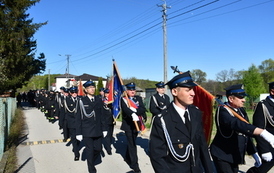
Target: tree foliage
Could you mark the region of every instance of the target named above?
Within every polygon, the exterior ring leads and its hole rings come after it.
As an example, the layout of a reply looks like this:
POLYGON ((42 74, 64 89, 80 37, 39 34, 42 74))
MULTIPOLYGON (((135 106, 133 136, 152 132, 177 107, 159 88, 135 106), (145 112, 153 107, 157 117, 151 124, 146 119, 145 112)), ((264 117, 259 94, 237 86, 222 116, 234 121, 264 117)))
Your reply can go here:
POLYGON ((191 71, 191 76, 195 82, 196 82, 201 85, 202 83, 206 81, 206 78, 207 74, 201 70, 199 69, 195 69, 191 71))
POLYGON ((265 87, 264 88, 264 83, 263 78, 259 72, 259 69, 254 65, 252 65, 248 70, 243 73, 243 85, 244 83, 246 93, 248 94, 250 106, 252 106, 255 99, 258 98, 261 93, 265 93, 267 91, 265 87))
POLYGON ((95 95, 99 95, 99 90, 100 88, 104 88, 103 81, 102 77, 100 77, 99 76, 98 81, 96 88, 95 95))
POLYGON ((270 59, 266 59, 268 60, 263 61, 261 65, 258 66, 260 72, 263 78, 265 85, 266 87, 267 85, 267 83, 272 82, 274 81, 274 60, 270 59))
POLYGON ((35 58, 36 42, 33 37, 36 31, 42 26, 47 23, 32 23, 32 19, 29 19, 29 14, 25 13, 30 7, 36 4, 40 0, 2 0, 0 3, 1 12, 0 10, 0 68, 0 84, 1 92, 12 89, 14 90, 23 86, 24 82, 29 80, 33 75, 43 72, 45 69, 45 56, 42 52, 39 57, 35 58))

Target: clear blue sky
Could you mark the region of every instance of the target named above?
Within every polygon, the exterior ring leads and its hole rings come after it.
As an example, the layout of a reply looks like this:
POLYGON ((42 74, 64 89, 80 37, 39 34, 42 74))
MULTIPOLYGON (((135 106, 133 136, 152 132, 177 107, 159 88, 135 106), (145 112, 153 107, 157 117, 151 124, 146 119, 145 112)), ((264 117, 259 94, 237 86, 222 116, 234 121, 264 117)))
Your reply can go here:
MULTIPOLYGON (((86 73, 103 77, 111 74, 112 68, 112 59, 115 59, 122 78, 128 78, 133 77, 158 81, 164 81, 162 13, 162 8, 158 6, 164 3, 160 0, 42 0, 31 8, 28 12, 35 23, 48 21, 48 24, 39 29, 34 37, 37 41, 37 56, 43 52, 47 60, 46 75, 50 69, 50 74, 65 74, 67 65, 67 55, 70 55, 69 73, 75 75, 86 73)), ((257 66, 263 61, 274 57, 274 1, 264 0, 232 0, 228 1, 200 0, 167 0, 166 4, 171 7, 167 10, 167 19, 168 81, 175 75, 169 66, 178 66, 181 71, 199 69, 207 73, 207 79, 216 80, 216 74, 224 70, 246 70, 253 64, 257 66)))

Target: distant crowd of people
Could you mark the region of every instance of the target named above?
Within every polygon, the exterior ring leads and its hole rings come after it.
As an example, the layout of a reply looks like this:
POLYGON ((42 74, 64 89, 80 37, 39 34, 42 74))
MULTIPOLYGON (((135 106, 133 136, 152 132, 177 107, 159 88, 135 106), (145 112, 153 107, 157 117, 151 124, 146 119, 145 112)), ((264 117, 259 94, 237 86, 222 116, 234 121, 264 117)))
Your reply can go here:
MULTIPOLYGON (((155 84, 157 92, 150 97, 149 110, 152 114, 152 121, 149 142, 149 155, 152 166, 156 173, 238 173, 240 164, 245 164, 244 158, 246 153, 252 156, 255 162, 254 167, 250 168, 246 173, 267 173, 274 165, 274 116, 274 82, 269 83, 269 96, 257 104, 253 117, 253 125, 249 121, 247 113, 244 108, 245 98, 247 95, 242 84, 234 85, 225 88, 226 96, 228 101, 222 104, 218 105, 215 115, 215 121, 217 132, 212 142, 208 144, 205 137, 202 119, 203 113, 199 108, 193 105, 193 100, 195 96, 194 87, 198 87, 188 72, 177 75, 166 83, 160 82, 155 84), (168 86, 173 98, 169 98, 165 93, 165 86, 168 86), (257 145, 254 145, 253 138, 255 138, 257 145)), ((80 157, 80 142, 83 141, 87 155, 87 161, 88 171, 91 173, 97 172, 95 166, 95 160, 99 157, 103 147, 109 155, 112 155, 112 139, 115 120, 113 117, 113 105, 108 101, 108 97, 110 90, 107 88, 99 88, 101 95, 95 95, 96 88, 94 81, 89 80, 83 84, 85 96, 78 96, 78 87, 74 86, 70 88, 61 87, 59 92, 40 90, 26 94, 28 99, 34 100, 34 105, 43 112, 50 122, 58 121, 59 128, 63 130, 64 141, 71 140, 74 156, 74 160, 78 161, 80 157)), ((136 94, 136 88, 135 83, 131 82, 125 85, 126 90, 120 100, 120 104, 122 120, 121 130, 124 130, 127 141, 127 148, 124 156, 124 160, 134 172, 141 172, 137 153, 136 140, 138 133, 136 122, 146 122, 147 118, 146 111, 142 98, 136 94)))

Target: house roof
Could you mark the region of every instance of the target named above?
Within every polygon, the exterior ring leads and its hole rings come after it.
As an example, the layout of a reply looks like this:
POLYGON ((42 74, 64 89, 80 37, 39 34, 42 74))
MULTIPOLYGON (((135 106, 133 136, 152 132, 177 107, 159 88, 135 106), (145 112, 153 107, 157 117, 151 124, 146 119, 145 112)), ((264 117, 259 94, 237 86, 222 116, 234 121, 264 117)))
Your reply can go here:
MULTIPOLYGON (((94 81, 98 81, 98 77, 99 79, 100 77, 92 75, 90 75, 85 73, 79 76, 74 77, 75 79, 75 80, 79 81, 80 79, 84 81, 90 80, 94 81)), ((108 80, 106 78, 102 78, 103 82, 104 81, 108 80)))
MULTIPOLYGON (((58 76, 54 77, 57 78, 71 78, 69 79, 73 78, 77 81, 79 81, 81 79, 83 81, 91 80, 96 81, 98 81, 99 77, 97 76, 92 75, 84 73, 85 74, 83 74, 79 76, 74 75, 70 74, 65 74, 58 76)), ((106 78, 102 78, 103 82, 104 81, 108 80, 106 78)))
POLYGON ((73 78, 77 76, 75 75, 69 74, 65 73, 65 74, 58 76, 54 77, 57 78, 73 78))

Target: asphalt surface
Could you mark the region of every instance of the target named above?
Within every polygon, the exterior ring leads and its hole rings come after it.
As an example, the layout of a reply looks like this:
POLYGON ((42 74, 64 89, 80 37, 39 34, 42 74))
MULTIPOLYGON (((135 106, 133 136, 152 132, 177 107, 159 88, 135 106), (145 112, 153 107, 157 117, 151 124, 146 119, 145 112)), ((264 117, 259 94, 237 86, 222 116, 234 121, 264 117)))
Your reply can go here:
MULTIPOLYGON (((72 151, 72 146, 69 141, 65 142, 62 141, 63 137, 59 129, 58 122, 52 123, 48 122, 42 112, 35 108, 29 107, 23 107, 25 116, 26 128, 20 144, 17 148, 18 164, 19 167, 16 173, 87 173, 88 171, 85 156, 84 146, 82 147, 80 152, 81 156, 79 161, 74 161, 74 155, 72 151)), ((104 149, 101 154, 101 157, 98 161, 96 167, 98 173, 133 173, 132 169, 127 164, 123 159, 126 148, 126 139, 123 131, 120 130, 120 122, 117 122, 114 128, 112 152, 112 155, 108 155, 104 149)), ((141 135, 137 138, 137 148, 140 168, 143 173, 154 173, 148 156, 147 154, 149 130, 145 134, 141 135)), ((246 165, 241 165, 240 168, 241 172, 243 173, 248 169, 253 166, 254 162, 251 156, 246 156, 246 165)))

